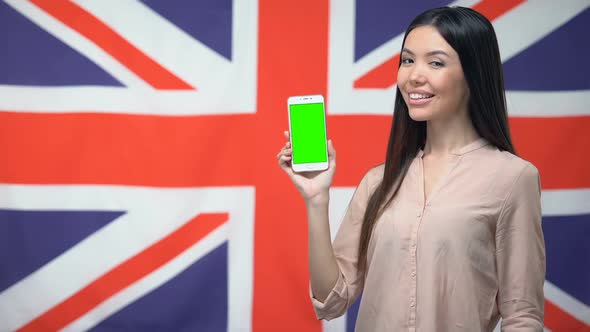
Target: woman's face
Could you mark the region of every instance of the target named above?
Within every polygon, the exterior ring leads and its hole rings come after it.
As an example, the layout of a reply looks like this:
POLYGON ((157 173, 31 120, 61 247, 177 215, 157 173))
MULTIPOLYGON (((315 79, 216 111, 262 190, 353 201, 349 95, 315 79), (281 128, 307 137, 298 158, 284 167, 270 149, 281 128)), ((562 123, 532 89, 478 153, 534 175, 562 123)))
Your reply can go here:
POLYGON ((409 110, 410 117, 416 121, 447 120, 463 112, 467 113, 467 105, 469 94, 468 87, 466 83, 458 54, 444 39, 435 28, 428 26, 414 28, 408 35, 401 55, 402 63, 398 72, 398 87, 409 110))

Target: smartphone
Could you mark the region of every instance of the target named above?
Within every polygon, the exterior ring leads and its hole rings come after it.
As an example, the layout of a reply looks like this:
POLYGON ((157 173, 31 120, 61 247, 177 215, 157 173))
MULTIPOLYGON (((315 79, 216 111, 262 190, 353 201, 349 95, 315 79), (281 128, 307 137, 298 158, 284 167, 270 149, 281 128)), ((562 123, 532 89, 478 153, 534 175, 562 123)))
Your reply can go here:
POLYGON ((290 139, 292 150, 292 158, 291 162, 292 168, 295 172, 316 171, 326 170, 329 165, 327 147, 327 131, 324 99, 322 95, 308 95, 306 96, 292 96, 288 98, 288 111, 290 139))

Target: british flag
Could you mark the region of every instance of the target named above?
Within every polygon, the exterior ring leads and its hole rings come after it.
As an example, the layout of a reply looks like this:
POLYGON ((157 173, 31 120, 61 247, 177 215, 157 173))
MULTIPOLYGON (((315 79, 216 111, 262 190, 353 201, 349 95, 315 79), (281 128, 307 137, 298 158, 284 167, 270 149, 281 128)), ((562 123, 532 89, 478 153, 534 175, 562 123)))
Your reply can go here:
POLYGON ((511 0, 395 2, 382 0, 288 0, 165 0, 6 0, 0 3, 0 37, 4 43, 0 58, 0 331, 353 331, 357 308, 355 304, 343 318, 326 323, 316 321, 308 295, 307 233, 303 203, 274 160, 287 124, 285 99, 290 95, 317 93, 327 95, 329 136, 335 141, 339 159, 330 208, 333 236, 355 186, 368 168, 383 161, 395 91, 396 66, 405 27, 416 14, 435 5, 471 6, 492 20, 499 38, 505 73, 511 128, 518 153, 540 169, 543 189, 543 224, 547 248, 546 329, 552 331, 590 331, 590 159, 590 109, 585 101, 590 95, 590 44, 586 35, 590 27, 589 0, 556 2, 511 0))

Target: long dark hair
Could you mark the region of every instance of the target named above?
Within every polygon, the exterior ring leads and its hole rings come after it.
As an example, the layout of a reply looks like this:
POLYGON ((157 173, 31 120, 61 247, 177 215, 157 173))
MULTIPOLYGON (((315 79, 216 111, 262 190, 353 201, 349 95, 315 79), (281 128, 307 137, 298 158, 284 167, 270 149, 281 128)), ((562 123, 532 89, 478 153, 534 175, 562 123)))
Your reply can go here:
MULTIPOLYGON (((492 24, 481 14, 469 8, 457 7, 443 7, 429 10, 419 15, 413 20, 405 33, 402 44, 402 48, 409 33, 419 26, 433 26, 452 48, 458 53, 469 91, 468 111, 473 125, 478 134, 500 150, 515 154, 509 131, 501 60, 496 36, 492 24)), ((395 102, 393 120, 386 155, 383 177, 381 182, 370 196, 364 216, 358 250, 358 267, 360 273, 365 273, 367 268, 367 251, 373 228, 382 211, 390 204, 397 193, 413 159, 425 144, 426 138, 426 121, 418 122, 411 119, 405 102, 398 87, 395 102)))

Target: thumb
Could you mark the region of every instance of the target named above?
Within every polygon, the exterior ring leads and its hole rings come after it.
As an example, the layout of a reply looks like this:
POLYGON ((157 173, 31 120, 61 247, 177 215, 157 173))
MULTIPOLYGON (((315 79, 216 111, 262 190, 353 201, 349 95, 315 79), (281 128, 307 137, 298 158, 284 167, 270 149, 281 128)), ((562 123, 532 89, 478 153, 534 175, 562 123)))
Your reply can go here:
POLYGON ((334 147, 331 139, 329 139, 328 142, 328 156, 330 161, 331 161, 335 160, 336 156, 336 151, 334 147))

